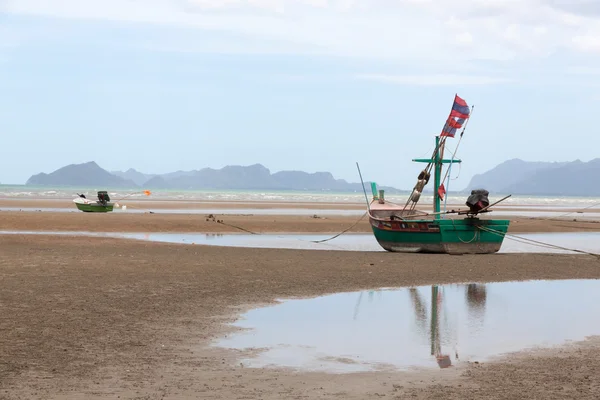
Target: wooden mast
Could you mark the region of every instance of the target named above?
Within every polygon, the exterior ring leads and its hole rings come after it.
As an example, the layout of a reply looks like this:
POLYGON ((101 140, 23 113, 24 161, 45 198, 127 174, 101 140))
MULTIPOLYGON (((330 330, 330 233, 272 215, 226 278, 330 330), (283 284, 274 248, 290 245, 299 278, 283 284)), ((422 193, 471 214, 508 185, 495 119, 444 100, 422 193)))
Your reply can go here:
POLYGON ((440 148, 439 144, 440 140, 439 136, 436 136, 436 151, 434 159, 434 202, 433 207, 435 215, 435 219, 440 219, 440 198, 438 190, 440 183, 441 173, 441 169, 442 165, 441 160, 443 160, 443 156, 441 156, 440 152, 440 148))

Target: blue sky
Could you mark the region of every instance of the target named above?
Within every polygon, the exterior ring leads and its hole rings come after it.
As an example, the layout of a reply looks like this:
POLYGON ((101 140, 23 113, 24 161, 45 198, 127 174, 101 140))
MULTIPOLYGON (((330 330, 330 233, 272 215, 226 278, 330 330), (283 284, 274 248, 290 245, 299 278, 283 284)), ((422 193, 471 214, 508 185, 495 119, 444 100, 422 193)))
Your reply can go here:
MULTIPOLYGON (((474 173, 483 172, 510 158, 534 161, 586 161, 598 157, 597 113, 600 106, 600 2, 547 0, 462 0, 458 10, 455 2, 436 0, 218 0, 100 0, 0 0, 0 132, 2 136, 0 183, 23 183, 32 173, 49 172, 68 164, 94 160, 107 170, 134 168, 151 173, 261 163, 274 172, 281 170, 330 171, 337 178, 358 181, 355 162, 359 161, 365 179, 402 188, 412 187, 421 166, 409 160, 428 155, 448 115, 455 92, 475 107, 458 154, 464 161, 454 187, 463 188, 474 173)), ((452 149, 458 139, 448 140, 452 149)))

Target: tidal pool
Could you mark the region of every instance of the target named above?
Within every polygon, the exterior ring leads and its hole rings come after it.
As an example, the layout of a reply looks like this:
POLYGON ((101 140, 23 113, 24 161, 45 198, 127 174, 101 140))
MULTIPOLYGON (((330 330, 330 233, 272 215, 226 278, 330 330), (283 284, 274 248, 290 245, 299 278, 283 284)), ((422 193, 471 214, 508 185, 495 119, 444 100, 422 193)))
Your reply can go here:
MULTIPOLYGON (((313 242, 331 238, 333 234, 320 234, 316 235, 287 233, 254 235, 250 234, 188 233, 135 233, 111 232, 58 231, 0 231, 0 234, 33 234, 102 237, 109 237, 159 242, 237 247, 277 248, 317 250, 374 251, 384 251, 379 245, 372 234, 362 234, 348 233, 331 240, 320 243, 313 242)), ((521 234, 515 235, 521 238, 530 239, 563 247, 596 253, 600 253, 600 232, 571 232, 567 233, 553 233, 521 234)), ((567 250, 539 246, 514 240, 508 235, 504 240, 499 253, 574 253, 567 250)))
POLYGON ((256 350, 257 355, 239 360, 247 367, 285 367, 303 370, 339 373, 387 369, 446 368, 466 362, 484 362, 503 354, 541 347, 554 346, 600 334, 600 280, 567 280, 563 281, 533 281, 500 283, 440 285, 334 294, 310 299, 285 300, 276 305, 247 311, 233 326, 246 329, 218 340, 213 345, 219 347, 256 350))

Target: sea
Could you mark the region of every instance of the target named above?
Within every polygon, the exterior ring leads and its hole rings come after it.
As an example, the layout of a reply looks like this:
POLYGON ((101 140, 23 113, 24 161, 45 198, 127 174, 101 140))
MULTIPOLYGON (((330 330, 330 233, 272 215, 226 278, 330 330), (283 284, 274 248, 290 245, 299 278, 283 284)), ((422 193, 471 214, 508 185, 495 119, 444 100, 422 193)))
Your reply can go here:
MULTIPOLYGON (((142 189, 120 189, 109 192, 111 198, 118 199, 127 196, 129 200, 139 199, 159 201, 167 201, 244 202, 304 203, 365 204, 365 192, 299 191, 236 190, 151 190, 150 196, 146 195, 142 189)), ((0 199, 71 199, 82 193, 89 197, 95 197, 97 191, 105 188, 62 187, 58 188, 40 187, 20 185, 0 185, 0 199)), ((600 205, 600 197, 568 196, 539 196, 513 195, 501 203, 503 207, 530 207, 554 209, 566 208, 571 209, 582 209, 600 205)), ((447 204, 464 204, 469 193, 450 193, 447 197, 447 204)), ((406 202, 409 191, 385 195, 390 202, 406 202)), ((419 204, 430 204, 433 199, 432 194, 423 193, 419 204)), ((490 193, 490 202, 494 202, 507 195, 503 193, 490 193)))

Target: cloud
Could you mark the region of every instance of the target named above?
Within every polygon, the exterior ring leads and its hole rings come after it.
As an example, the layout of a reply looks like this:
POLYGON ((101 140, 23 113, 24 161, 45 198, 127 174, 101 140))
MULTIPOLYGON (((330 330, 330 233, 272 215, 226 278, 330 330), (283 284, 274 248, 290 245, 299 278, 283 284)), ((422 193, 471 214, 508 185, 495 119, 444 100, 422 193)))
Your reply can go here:
POLYGON ((571 13, 583 15, 600 15, 600 3, 596 0, 544 0, 543 3, 555 8, 566 11, 571 13))
POLYGON ((317 49, 322 49, 342 55, 355 55, 369 57, 412 57, 427 58, 430 53, 446 55, 457 49, 461 49, 460 56, 475 58, 494 58, 491 54, 501 54, 500 58, 527 56, 532 49, 541 48, 546 52, 564 44, 585 51, 586 47, 571 42, 574 37, 593 33, 600 20, 574 13, 581 7, 591 7, 592 2, 580 2, 579 7, 556 0, 463 0, 459 9, 453 2, 442 0, 192 0, 85 0, 11 0, 0 6, 8 13, 43 15, 70 18, 80 18, 152 23, 221 31, 236 31, 250 35, 276 37, 299 43, 310 43, 317 49))
POLYGON ((512 82, 510 79, 485 76, 458 75, 448 74, 420 75, 392 75, 370 74, 360 74, 355 76, 356 79, 375 81, 405 85, 432 86, 445 85, 455 86, 460 85, 486 85, 512 82))
POLYGON ((181 33, 135 43, 147 50, 210 53, 269 53, 332 56, 378 63, 391 63, 414 66, 429 66, 432 71, 423 72, 424 77, 416 79, 403 71, 389 70, 365 76, 388 82, 463 82, 467 84, 487 84, 505 82, 487 69, 477 71, 476 65, 487 64, 506 74, 540 62, 558 54, 575 54, 589 64, 600 61, 600 1, 566 0, 462 0, 459 8, 454 2, 443 0, 87 0, 3 0, 0 9, 9 14, 43 16, 71 19, 117 21, 135 26, 156 26, 181 33), (471 69, 469 78, 457 76, 457 69, 471 69))
POLYGON ((572 41, 575 48, 583 52, 597 53, 600 54, 600 35, 600 29, 598 34, 590 35, 592 34, 577 36, 573 37, 572 41))

